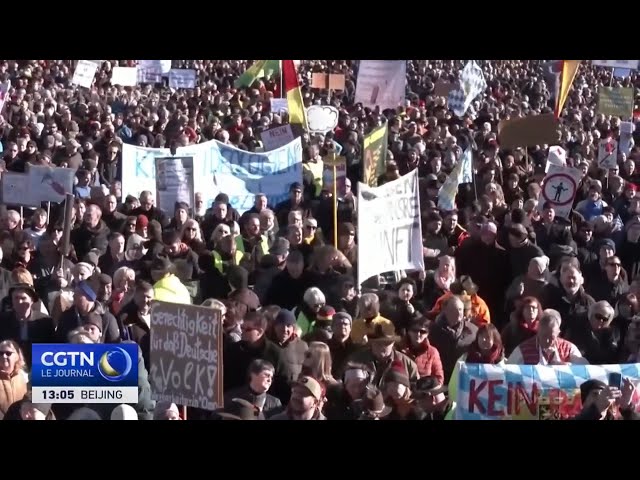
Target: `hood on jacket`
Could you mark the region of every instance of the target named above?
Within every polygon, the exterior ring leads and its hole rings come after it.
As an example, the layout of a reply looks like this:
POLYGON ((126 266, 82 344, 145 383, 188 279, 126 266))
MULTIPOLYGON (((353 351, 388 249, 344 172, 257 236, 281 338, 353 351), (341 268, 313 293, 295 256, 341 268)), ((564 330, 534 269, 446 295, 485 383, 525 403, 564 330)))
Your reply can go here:
POLYGON ((188 290, 181 282, 177 276, 170 274, 161 279, 154 284, 155 295, 154 296, 155 300, 164 301, 174 303, 187 304, 191 304, 191 297, 188 290))

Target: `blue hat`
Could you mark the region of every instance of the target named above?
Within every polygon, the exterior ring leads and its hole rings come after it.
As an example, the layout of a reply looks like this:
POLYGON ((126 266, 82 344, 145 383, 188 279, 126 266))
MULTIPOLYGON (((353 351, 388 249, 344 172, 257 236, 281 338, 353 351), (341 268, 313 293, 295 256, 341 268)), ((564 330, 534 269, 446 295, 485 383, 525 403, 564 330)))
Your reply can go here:
POLYGON ((77 290, 81 293, 88 299, 93 302, 95 302, 97 298, 97 296, 95 292, 88 282, 84 281, 80 281, 76 286, 76 290, 77 290))
POLYGON ((599 245, 599 248, 606 247, 607 247, 612 250, 615 255, 616 249, 615 244, 612 239, 608 238, 602 239, 599 245))
POLYGON ((275 318, 274 323, 276 325, 280 324, 292 326, 296 324, 296 319, 293 313, 289 310, 285 309, 281 309, 275 318))

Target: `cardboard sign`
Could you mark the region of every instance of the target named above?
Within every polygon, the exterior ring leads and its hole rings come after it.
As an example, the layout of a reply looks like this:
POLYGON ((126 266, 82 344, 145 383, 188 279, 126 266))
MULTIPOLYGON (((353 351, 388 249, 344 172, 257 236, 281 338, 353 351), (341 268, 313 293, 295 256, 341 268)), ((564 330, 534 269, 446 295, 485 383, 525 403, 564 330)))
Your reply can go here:
POLYGON ((312 73, 311 88, 324 89, 335 90, 340 91, 345 89, 345 74, 336 74, 316 73, 312 73))
POLYGON ((294 140, 294 136, 290 124, 285 124, 262 132, 260 134, 262 142, 264 146, 264 151, 272 151, 286 145, 294 140))
POLYGON ((178 404, 212 411, 223 406, 222 361, 222 342, 223 336, 221 311, 206 307, 155 302, 151 311, 150 358, 151 367, 149 374, 153 398, 158 401, 168 401, 178 404))
POLYGON ((634 99, 634 90, 632 87, 628 88, 620 87, 600 87, 598 94, 598 105, 597 110, 600 114, 616 116, 623 118, 629 118, 633 115, 634 99))
POLYGON ((501 148, 505 148, 512 149, 520 147, 526 147, 545 144, 549 145, 556 144, 559 139, 559 134, 557 126, 557 121, 553 113, 539 115, 532 115, 520 118, 515 118, 505 121, 501 121, 498 126, 498 137, 501 148))
POLYGON ((447 99, 451 90, 455 89, 456 85, 452 83, 439 79, 435 85, 434 95, 439 97, 443 97, 447 99))

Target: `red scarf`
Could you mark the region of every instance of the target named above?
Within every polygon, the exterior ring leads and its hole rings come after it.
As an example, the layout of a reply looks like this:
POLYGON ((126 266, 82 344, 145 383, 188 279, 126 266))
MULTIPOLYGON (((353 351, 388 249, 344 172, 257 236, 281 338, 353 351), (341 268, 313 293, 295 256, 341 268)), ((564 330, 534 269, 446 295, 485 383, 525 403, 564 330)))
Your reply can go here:
POLYGON ((496 345, 493 346, 489 353, 484 352, 479 349, 477 342, 471 343, 471 345, 467 354, 466 362, 469 363, 496 364, 501 361, 504 355, 503 348, 496 345))
POLYGON ((520 328, 527 333, 536 334, 538 330, 538 322, 539 321, 535 320, 531 323, 527 323, 526 321, 522 320, 520 323, 520 328))

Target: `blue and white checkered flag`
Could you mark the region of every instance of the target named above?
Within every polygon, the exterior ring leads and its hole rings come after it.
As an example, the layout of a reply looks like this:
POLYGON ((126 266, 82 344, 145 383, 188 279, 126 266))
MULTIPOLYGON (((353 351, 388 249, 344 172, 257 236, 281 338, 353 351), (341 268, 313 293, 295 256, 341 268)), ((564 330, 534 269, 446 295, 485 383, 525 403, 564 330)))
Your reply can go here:
POLYGON ((470 60, 463 69, 461 73, 459 82, 460 84, 459 88, 450 91, 448 98, 448 106, 458 117, 462 117, 467 111, 473 100, 485 90, 487 86, 482 70, 473 60, 470 60))

